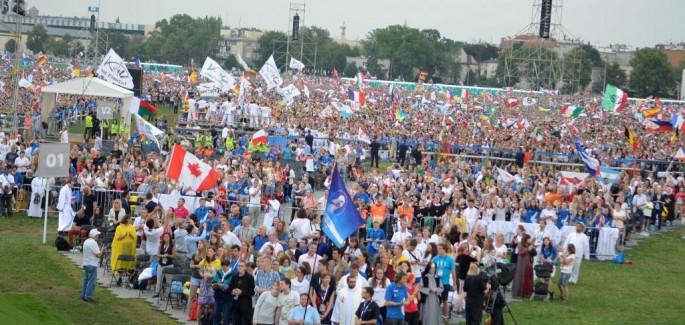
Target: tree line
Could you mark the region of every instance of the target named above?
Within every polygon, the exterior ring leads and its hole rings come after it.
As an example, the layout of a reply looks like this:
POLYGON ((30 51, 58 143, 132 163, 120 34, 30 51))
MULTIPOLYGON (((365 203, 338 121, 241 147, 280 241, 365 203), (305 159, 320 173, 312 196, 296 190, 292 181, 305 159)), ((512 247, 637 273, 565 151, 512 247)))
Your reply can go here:
MULTIPOLYGON (((425 71, 429 82, 499 87, 507 86, 519 80, 505 80, 504 58, 517 62, 510 49, 501 50, 498 46, 484 42, 471 43, 456 41, 443 36, 435 29, 420 29, 399 25, 393 25, 371 31, 356 46, 334 41, 328 30, 314 26, 300 28, 301 43, 296 41, 290 43, 289 54, 285 54, 288 34, 278 31, 265 31, 257 41, 257 57, 248 64, 257 69, 273 54, 278 66, 284 69, 288 66, 287 57, 292 56, 304 62, 312 72, 331 74, 334 67, 342 76, 353 77, 358 71, 357 65, 347 62, 346 58, 362 56, 366 58, 365 72, 380 79, 416 81, 420 72, 425 71), (461 49, 480 63, 496 59, 498 66, 495 76, 491 78, 461 66, 457 56, 461 49)), ((186 65, 193 59, 200 64, 206 56, 217 58, 220 48, 222 21, 219 17, 204 17, 194 18, 186 14, 179 14, 155 23, 155 30, 148 35, 128 36, 120 32, 101 32, 108 46, 125 58, 139 57, 146 62, 153 62, 186 65)), ((646 48, 637 50, 630 64, 632 71, 629 78, 618 64, 604 62, 596 48, 586 44, 581 44, 563 57, 573 59, 578 65, 578 83, 571 91, 580 91, 590 85, 592 69, 604 69, 602 81, 593 85, 592 92, 601 92, 605 83, 610 83, 641 96, 668 96, 677 85, 685 65, 685 61, 675 68, 670 65, 665 54, 660 49, 646 48)), ((44 26, 38 25, 28 32, 27 48, 36 53, 41 51, 59 57, 72 57, 84 49, 80 42, 69 35, 59 38, 48 35, 44 26)), ((224 62, 224 68, 239 67, 232 54, 224 62)), ((11 40, 5 44, 6 51, 13 52, 16 44, 11 40)), ((514 55, 527 56, 526 51, 516 51, 514 55)), ((555 57, 555 53, 542 53, 549 57, 555 57)))

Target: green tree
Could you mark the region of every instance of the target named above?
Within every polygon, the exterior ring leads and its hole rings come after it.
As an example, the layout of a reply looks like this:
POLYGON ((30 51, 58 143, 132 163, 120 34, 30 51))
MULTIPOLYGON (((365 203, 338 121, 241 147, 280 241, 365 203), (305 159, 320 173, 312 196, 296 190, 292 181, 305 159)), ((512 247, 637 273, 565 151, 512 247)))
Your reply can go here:
POLYGON ((16 46, 17 44, 15 39, 14 38, 10 38, 5 44, 5 50, 10 53, 14 53, 16 50, 16 46))
POLYGON ((51 37, 47 32, 46 28, 43 25, 39 24, 33 27, 32 30, 27 33, 27 39, 26 44, 28 49, 32 51, 37 53, 44 50, 46 45, 51 37))
POLYGON ((224 61, 223 68, 227 70, 231 70, 232 68, 241 69, 243 69, 242 68, 237 61, 236 57, 233 55, 229 55, 224 61))
MULTIPOLYGON (((255 63, 256 68, 261 67, 269 58, 274 52, 285 53, 286 49, 286 44, 288 37, 285 33, 278 31, 266 31, 258 40, 258 58, 255 63)), ((286 65, 285 56, 274 55, 274 58, 278 67, 281 68, 286 65)))
POLYGON ((54 56, 61 57, 69 57, 69 43, 64 39, 58 39, 51 36, 46 43, 44 47, 44 51, 54 56))
POLYGON ((592 67, 602 67, 604 66, 604 62, 600 55, 599 51, 594 47, 588 44, 584 44, 579 47, 582 48, 582 49, 584 56, 591 61, 592 65, 592 67))
POLYGON ((657 49, 645 48, 636 51, 635 55, 630 62, 632 69, 630 80, 630 85, 631 89, 638 92, 640 96, 644 97, 649 96, 658 96, 662 97, 670 94, 675 86, 675 79, 673 74, 673 70, 665 54, 657 49))
POLYGON ((130 58, 137 55, 129 51, 130 38, 124 34, 120 32, 111 32, 106 35, 107 42, 110 48, 111 48, 125 60, 130 60, 130 58))
POLYGON ((356 65, 353 63, 351 62, 346 65, 344 70, 343 72, 343 76, 352 78, 353 77, 358 73, 358 69, 356 65))
POLYGON ((499 47, 489 43, 481 42, 480 43, 470 44, 464 44, 463 49, 469 54, 473 56, 476 61, 482 62, 497 58, 499 54, 499 47))
POLYGON ((436 52, 437 43, 432 42, 426 35, 417 29, 398 25, 393 25, 370 32, 362 43, 366 53, 377 54, 377 58, 383 58, 390 59, 391 63, 391 71, 388 77, 392 80, 401 75, 405 80, 412 80, 416 77, 417 71, 424 70, 428 72, 429 76, 439 70, 440 66, 439 57, 436 52))
POLYGON ((615 63, 608 64, 606 68, 606 83, 614 85, 620 88, 625 88, 628 84, 628 79, 626 74, 624 70, 620 68, 619 63, 613 62, 615 63))
POLYGON ((678 83, 682 83, 683 81, 683 70, 685 70, 685 60, 684 60, 680 62, 680 64, 673 69, 673 77, 677 84, 678 83))
POLYGON ((218 53, 220 36, 220 31, 222 24, 221 18, 215 17, 207 17, 195 19, 186 14, 172 16, 169 20, 164 19, 155 23, 156 29, 150 35, 146 41, 142 53, 136 53, 141 50, 135 46, 127 52, 133 55, 141 55, 147 60, 154 60, 174 64, 186 65, 192 57, 196 62, 196 64, 201 65, 205 58, 214 56, 218 53))

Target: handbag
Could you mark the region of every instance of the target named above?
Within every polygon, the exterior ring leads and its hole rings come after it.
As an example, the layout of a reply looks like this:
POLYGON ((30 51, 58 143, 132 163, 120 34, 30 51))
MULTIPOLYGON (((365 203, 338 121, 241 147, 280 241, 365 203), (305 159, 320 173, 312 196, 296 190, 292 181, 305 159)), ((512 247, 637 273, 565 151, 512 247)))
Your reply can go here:
POLYGON ((197 298, 193 303, 189 311, 189 319, 192 321, 197 321, 198 317, 199 302, 198 302, 197 298))
POLYGON ((35 204, 37 204, 41 203, 41 195, 39 193, 35 193, 34 195, 33 202, 35 204))

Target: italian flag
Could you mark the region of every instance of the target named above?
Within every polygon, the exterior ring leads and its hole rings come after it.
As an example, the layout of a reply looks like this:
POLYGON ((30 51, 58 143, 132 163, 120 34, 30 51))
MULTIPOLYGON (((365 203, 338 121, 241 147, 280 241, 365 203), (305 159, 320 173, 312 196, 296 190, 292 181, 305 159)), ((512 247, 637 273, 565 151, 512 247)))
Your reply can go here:
POLYGON ((147 101, 141 100, 138 112, 138 115, 142 116, 146 116, 155 117, 158 111, 156 107, 147 101))
POLYGON ((173 179, 178 180, 184 187, 189 187, 197 192, 211 189, 215 187, 219 178, 219 173, 192 154, 187 152, 184 148, 177 144, 173 148, 169 165, 166 176, 169 179, 173 179))
POLYGON ((535 128, 534 135, 535 139, 538 141, 542 141, 543 139, 543 135, 542 131, 538 128, 535 128))
POLYGON ((360 87, 365 87, 365 85, 364 81, 365 77, 363 73, 361 72, 359 72, 356 76, 355 80, 355 84, 360 87))
POLYGON ((620 89, 613 85, 607 84, 605 89, 604 96, 602 103, 602 106, 604 110, 614 111, 619 112, 625 108, 627 100, 627 94, 620 89))
POLYGON ((574 106, 564 106, 560 111, 561 114, 567 117, 577 117, 582 113, 583 109, 582 107, 574 106))
POLYGON ((462 98, 469 98, 470 96, 470 95, 467 89, 463 88, 460 88, 457 97, 462 98))

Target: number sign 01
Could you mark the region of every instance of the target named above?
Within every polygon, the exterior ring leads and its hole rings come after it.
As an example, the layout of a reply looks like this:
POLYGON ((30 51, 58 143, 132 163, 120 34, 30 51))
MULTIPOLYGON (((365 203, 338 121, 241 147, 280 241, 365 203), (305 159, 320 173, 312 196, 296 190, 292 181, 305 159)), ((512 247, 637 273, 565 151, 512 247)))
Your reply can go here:
POLYGON ((42 177, 69 177, 69 160, 67 156, 69 153, 69 144, 59 143, 42 143, 39 147, 39 156, 37 176, 42 177))

